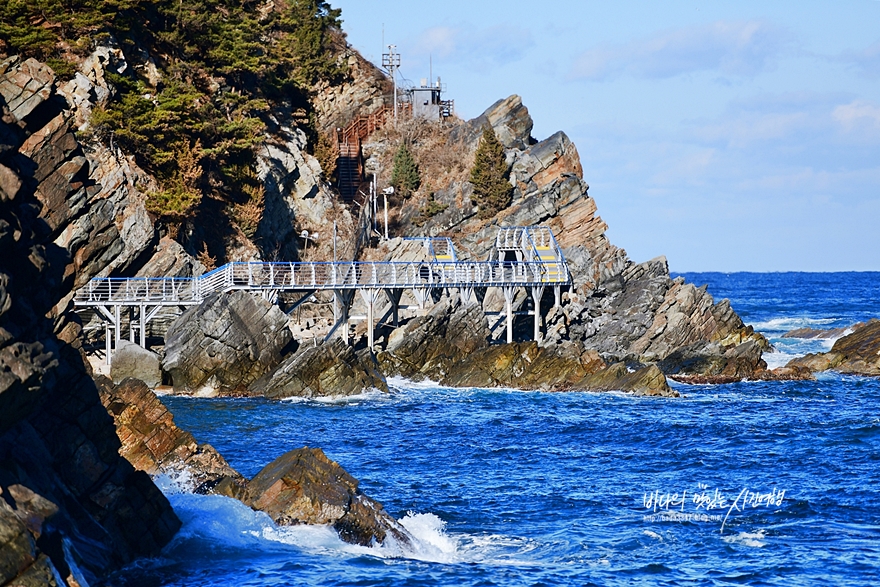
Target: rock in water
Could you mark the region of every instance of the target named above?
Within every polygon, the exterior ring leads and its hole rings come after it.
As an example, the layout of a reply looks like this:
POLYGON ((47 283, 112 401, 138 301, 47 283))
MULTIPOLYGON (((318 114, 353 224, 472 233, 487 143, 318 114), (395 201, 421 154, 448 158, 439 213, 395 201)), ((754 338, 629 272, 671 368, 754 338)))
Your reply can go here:
POLYGON ((482 308, 476 304, 464 304, 458 296, 443 299, 432 308, 427 315, 414 319, 391 333, 385 351, 378 354, 377 358, 385 373, 420 380, 427 378, 438 380, 443 378, 470 355, 476 351, 488 348, 490 333, 482 308))
POLYGON ((248 394, 278 399, 290 397, 316 397, 338 395, 354 395, 369 389, 376 389, 388 393, 388 387, 371 353, 357 354, 339 339, 303 349, 283 361, 275 371, 262 377, 248 388, 248 394))
POLYGON ((232 496, 242 491, 246 480, 227 464, 224 458, 210 445, 197 443, 192 434, 177 428, 172 415, 145 383, 136 379, 128 379, 115 386, 108 378, 98 376, 97 381, 102 403, 113 418, 122 446, 118 452, 136 468, 152 476, 163 473, 174 476, 184 472, 192 481, 192 489, 197 493, 208 493, 225 480, 232 484, 226 493, 232 496))
POLYGON ((327 458, 321 449, 303 448, 287 452, 265 467, 249 482, 244 502, 254 509, 265 512, 277 523, 283 525, 310 524, 331 524, 339 533, 341 538, 350 543, 364 545, 381 544, 390 536, 403 546, 412 542, 409 533, 388 514, 380 503, 362 494, 358 488, 359 482, 345 471, 339 464, 327 458))
POLYGON ((161 366, 159 356, 152 352, 128 341, 120 341, 119 346, 112 356, 111 369, 111 377, 115 383, 119 383, 125 379, 130 378, 138 379, 151 388, 155 388, 161 385, 161 366))
POLYGON ((839 372, 848 374, 872 376, 880 376, 880 320, 873 319, 866 323, 855 325, 852 333, 837 340, 829 353, 810 354, 793 360, 788 363, 787 367, 805 367, 813 371, 822 371, 833 369, 839 372))
POLYGON ((243 291, 213 294, 201 304, 187 311, 174 322, 167 332, 163 369, 172 375, 175 391, 200 395, 243 392, 249 385, 279 364, 292 339, 287 317, 277 306, 243 291))

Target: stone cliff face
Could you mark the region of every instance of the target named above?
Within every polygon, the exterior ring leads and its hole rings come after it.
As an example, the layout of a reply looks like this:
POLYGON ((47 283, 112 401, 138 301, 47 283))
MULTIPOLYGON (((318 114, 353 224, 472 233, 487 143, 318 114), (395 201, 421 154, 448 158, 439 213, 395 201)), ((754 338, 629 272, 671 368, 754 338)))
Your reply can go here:
POLYGON ((144 472, 137 471, 118 453, 120 442, 80 353, 77 322, 65 311, 72 289, 125 257, 125 215, 106 188, 93 183, 94 168, 73 135, 67 103, 59 96, 54 75, 38 62, 9 59, 0 63, 0 294, 0 572, 0 584, 80 584, 141 556, 155 555, 181 525, 167 501, 144 472))

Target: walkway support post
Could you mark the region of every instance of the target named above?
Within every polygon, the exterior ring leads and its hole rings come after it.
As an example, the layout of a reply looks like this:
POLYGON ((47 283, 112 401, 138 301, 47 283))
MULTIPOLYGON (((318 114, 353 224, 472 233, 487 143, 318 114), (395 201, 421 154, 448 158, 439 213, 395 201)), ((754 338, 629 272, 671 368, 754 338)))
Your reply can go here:
POLYGON ((540 327, 542 318, 540 308, 541 299, 544 292, 544 286, 533 286, 531 290, 534 308, 534 339, 537 343, 541 336, 541 331, 540 327))
POLYGON ((555 307, 560 307, 561 305, 561 286, 555 284, 554 289, 555 303, 555 307))
POLYGON ((118 349, 120 344, 121 338, 121 307, 118 303, 114 307, 114 327, 115 331, 114 336, 115 349, 118 349))
POLYGON ((111 365, 111 327, 109 322, 105 322, 105 345, 106 365, 109 366, 111 365))
POLYGON ((515 289, 513 286, 506 286, 502 288, 506 303, 506 312, 507 334, 507 343, 509 344, 513 342, 513 316, 512 305, 515 289))
POLYGON ((367 306, 367 326, 368 348, 372 351, 374 347, 375 340, 374 321, 374 316, 375 304, 378 299, 381 290, 375 289, 361 289, 360 292, 362 298, 367 306))

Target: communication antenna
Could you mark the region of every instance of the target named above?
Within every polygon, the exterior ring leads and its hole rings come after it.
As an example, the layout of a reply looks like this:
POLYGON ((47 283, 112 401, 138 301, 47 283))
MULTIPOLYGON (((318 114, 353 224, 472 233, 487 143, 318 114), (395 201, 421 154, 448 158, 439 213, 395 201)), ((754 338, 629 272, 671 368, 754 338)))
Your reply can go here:
POLYGON ((389 52, 382 55, 382 63, 383 67, 387 68, 392 78, 394 87, 393 103, 394 119, 396 124, 398 117, 398 99, 397 92, 396 71, 400 66, 401 61, 399 53, 395 53, 396 45, 388 45, 389 52))

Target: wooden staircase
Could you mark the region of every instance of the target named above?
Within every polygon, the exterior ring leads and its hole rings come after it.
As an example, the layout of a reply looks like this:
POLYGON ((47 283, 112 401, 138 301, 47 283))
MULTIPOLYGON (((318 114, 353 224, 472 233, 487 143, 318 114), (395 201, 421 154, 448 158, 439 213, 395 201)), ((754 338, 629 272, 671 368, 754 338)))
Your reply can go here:
POLYGON ((361 142, 384 125, 391 110, 386 106, 382 106, 379 110, 367 116, 360 116, 343 129, 337 131, 337 144, 338 152, 337 167, 338 187, 342 200, 347 203, 353 202, 364 179, 361 146, 361 142))

